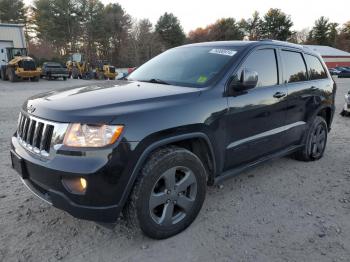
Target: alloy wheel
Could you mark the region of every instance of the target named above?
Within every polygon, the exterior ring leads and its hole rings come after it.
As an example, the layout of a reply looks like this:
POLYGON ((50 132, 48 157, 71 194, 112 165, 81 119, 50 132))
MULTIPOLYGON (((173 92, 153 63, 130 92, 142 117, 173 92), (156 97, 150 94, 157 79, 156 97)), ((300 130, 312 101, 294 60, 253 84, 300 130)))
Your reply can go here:
POLYGON ((314 130, 312 134, 311 143, 310 141, 309 150, 310 154, 313 158, 317 158, 322 155, 326 145, 327 134, 326 133, 327 131, 324 125, 323 124, 319 124, 314 130))
POLYGON ((149 210, 153 221, 159 225, 173 225, 183 220, 190 212, 195 202, 197 191, 197 183, 195 175, 188 167, 176 166, 165 171, 156 182, 151 193, 149 201, 149 210))

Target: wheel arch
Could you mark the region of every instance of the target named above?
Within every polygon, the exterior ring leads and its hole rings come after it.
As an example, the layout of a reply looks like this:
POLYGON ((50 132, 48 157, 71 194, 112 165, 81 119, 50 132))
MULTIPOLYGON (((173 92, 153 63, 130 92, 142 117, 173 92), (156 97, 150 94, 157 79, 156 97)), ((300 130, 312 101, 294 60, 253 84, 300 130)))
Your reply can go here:
POLYGON ((199 132, 195 132, 164 138, 152 143, 145 148, 139 157, 132 171, 128 182, 126 186, 119 204, 123 208, 128 199, 140 171, 150 156, 154 152, 158 149, 166 146, 175 145, 187 149, 196 155, 203 163, 207 172, 208 184, 213 184, 216 171, 216 164, 214 152, 212 145, 209 138, 205 133, 199 132), (203 154, 203 152, 207 152, 207 155, 203 154))
POLYGON ((330 131, 333 117, 333 109, 329 106, 323 106, 325 107, 321 107, 316 113, 315 116, 320 116, 325 119, 325 120, 327 124, 328 131, 330 131))

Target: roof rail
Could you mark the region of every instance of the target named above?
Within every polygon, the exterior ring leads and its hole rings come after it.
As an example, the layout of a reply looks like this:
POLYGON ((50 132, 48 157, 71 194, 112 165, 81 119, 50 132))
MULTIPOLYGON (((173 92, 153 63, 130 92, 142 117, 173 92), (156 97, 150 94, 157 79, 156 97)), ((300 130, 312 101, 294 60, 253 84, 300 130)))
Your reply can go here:
POLYGON ((282 44, 296 47, 296 46, 302 49, 304 49, 306 48, 302 45, 289 42, 285 41, 270 39, 260 39, 257 41, 265 42, 269 42, 280 43, 282 44))

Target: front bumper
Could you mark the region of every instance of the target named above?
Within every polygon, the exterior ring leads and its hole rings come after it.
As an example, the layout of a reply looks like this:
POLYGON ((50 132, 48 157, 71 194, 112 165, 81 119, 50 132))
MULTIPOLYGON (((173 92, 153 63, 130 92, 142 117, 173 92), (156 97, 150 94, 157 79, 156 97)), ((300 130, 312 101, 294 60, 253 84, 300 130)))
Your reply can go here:
MULTIPOLYGON (((114 148, 97 151, 87 152, 81 156, 56 153, 54 158, 44 161, 24 148, 18 141, 17 137, 13 136, 11 146, 11 157, 20 159, 23 170, 20 172, 22 182, 37 196, 46 202, 51 204, 55 207, 65 211, 77 218, 101 222, 110 223, 116 221, 123 207, 120 203, 120 190, 125 187, 120 180, 120 176, 125 170, 125 165, 128 161, 127 156, 130 155, 130 147, 129 143, 120 143, 114 148), (75 194, 70 192, 62 183, 62 179, 67 178, 83 177, 89 182, 85 194, 75 194)), ((14 167, 14 159, 12 159, 13 166, 18 173, 18 168, 14 167)))
POLYGON ((24 71, 20 70, 22 71, 16 71, 16 75, 22 78, 38 77, 41 75, 41 71, 36 70, 34 71, 24 71))

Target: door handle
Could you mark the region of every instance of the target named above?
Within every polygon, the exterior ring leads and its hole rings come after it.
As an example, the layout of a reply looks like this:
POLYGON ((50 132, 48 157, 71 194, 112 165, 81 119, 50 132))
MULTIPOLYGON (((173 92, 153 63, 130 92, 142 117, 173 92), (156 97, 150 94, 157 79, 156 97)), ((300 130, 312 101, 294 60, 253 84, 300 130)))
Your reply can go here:
POLYGON ((311 86, 310 89, 311 91, 315 91, 319 89, 315 86, 311 86))
POLYGON ((281 92, 277 92, 272 96, 275 98, 281 98, 287 95, 285 94, 287 93, 281 92))

